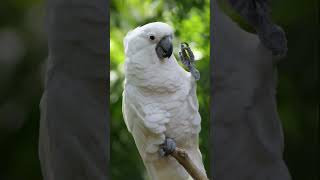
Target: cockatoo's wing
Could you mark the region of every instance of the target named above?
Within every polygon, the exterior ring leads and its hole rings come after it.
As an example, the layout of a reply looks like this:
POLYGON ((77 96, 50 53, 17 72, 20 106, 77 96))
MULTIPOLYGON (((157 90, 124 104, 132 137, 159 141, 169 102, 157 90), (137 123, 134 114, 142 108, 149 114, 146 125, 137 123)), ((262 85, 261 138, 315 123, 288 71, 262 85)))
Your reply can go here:
POLYGON ((128 129, 132 134, 135 140, 137 146, 142 157, 146 157, 153 154, 157 154, 159 149, 159 145, 163 143, 165 139, 164 133, 166 130, 165 124, 169 122, 169 114, 162 110, 160 105, 155 103, 147 103, 141 98, 140 93, 131 88, 127 86, 123 94, 123 109, 124 119, 128 129))
POLYGON ((138 118, 133 116, 136 116, 136 113, 135 113, 131 104, 129 100, 126 99, 125 92, 123 92, 122 104, 122 108, 123 116, 126 126, 129 132, 131 133, 132 129, 132 124, 128 119, 128 117, 134 118, 138 118))
POLYGON ((128 88, 124 91, 123 96, 123 104, 122 108, 125 122, 129 131, 131 132, 134 125, 135 124, 140 124, 144 126, 151 132, 149 133, 160 134, 164 132, 165 132, 166 128, 165 129, 165 124, 169 122, 170 114, 164 109, 160 103, 156 103, 154 102, 152 103, 143 101, 143 98, 139 98, 139 92, 132 90, 135 88, 128 88))

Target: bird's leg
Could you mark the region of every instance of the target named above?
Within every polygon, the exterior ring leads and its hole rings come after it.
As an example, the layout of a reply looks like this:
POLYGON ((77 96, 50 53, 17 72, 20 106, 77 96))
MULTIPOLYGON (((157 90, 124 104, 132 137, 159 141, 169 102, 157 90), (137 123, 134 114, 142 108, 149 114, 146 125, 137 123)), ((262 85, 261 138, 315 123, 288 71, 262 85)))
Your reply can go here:
POLYGON ((187 43, 181 43, 181 52, 179 52, 179 58, 184 66, 187 68, 197 81, 198 80, 200 79, 200 74, 198 70, 195 67, 194 63, 195 61, 193 51, 192 53, 191 49, 187 43))
POLYGON ((166 138, 163 144, 160 145, 159 153, 161 157, 167 156, 174 152, 176 148, 176 144, 174 140, 171 138, 166 138))

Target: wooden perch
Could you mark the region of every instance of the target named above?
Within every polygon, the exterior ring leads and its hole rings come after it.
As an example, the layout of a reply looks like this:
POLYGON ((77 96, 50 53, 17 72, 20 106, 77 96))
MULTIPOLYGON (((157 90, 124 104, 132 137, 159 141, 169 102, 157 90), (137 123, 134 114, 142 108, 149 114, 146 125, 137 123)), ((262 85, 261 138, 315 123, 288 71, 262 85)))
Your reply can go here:
POLYGON ((171 155, 172 156, 181 164, 194 180, 209 180, 205 174, 199 169, 197 167, 192 161, 186 151, 182 149, 178 148, 177 147, 171 155))

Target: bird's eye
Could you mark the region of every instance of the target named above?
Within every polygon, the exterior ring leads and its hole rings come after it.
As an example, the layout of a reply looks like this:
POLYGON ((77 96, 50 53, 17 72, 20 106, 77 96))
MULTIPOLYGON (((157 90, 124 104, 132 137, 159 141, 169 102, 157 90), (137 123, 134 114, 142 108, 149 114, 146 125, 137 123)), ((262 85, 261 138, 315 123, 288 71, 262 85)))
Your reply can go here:
POLYGON ((156 37, 152 35, 148 37, 151 39, 149 40, 154 40, 155 38, 156 37))

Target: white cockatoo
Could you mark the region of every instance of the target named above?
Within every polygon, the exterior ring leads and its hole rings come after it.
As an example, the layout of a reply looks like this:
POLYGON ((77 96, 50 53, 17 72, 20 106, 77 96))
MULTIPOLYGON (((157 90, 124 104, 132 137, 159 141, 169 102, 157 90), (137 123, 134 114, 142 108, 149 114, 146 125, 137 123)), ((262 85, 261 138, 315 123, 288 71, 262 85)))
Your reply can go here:
POLYGON ((201 127, 201 119, 198 109, 198 100, 196 94, 196 81, 194 77, 180 66, 172 54, 173 50, 172 40, 173 38, 173 28, 166 23, 158 22, 153 22, 137 28, 129 32, 124 39, 125 55, 125 83, 123 95, 123 114, 126 125, 129 131, 133 136, 137 147, 148 173, 152 180, 188 180, 192 178, 180 164, 172 156, 167 156, 176 146, 186 150, 194 164, 205 174, 205 171, 198 143, 198 137, 201 127))

